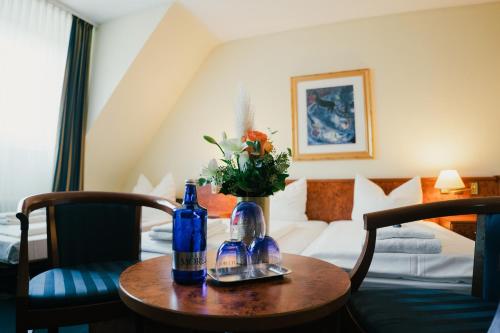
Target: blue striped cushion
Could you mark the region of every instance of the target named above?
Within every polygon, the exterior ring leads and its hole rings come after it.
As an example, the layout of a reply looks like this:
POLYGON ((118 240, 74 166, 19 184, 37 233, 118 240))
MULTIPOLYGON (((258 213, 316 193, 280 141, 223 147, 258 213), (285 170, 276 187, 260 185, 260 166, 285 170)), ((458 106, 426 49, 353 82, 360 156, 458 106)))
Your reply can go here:
POLYGON ((121 272, 129 266, 135 263, 135 261, 117 261, 113 262, 94 263, 68 267, 55 268, 44 272, 31 279, 29 286, 29 298, 30 304, 34 307, 54 307, 72 305, 79 305, 114 300, 118 300, 118 283, 121 272))
POLYGON ((411 333, 415 332, 436 333, 461 333, 487 332, 492 322, 497 307, 497 303, 487 302, 475 297, 443 290, 419 289, 365 289, 353 294, 349 306, 353 315, 366 331, 375 333, 380 332, 387 333, 398 332, 411 333))

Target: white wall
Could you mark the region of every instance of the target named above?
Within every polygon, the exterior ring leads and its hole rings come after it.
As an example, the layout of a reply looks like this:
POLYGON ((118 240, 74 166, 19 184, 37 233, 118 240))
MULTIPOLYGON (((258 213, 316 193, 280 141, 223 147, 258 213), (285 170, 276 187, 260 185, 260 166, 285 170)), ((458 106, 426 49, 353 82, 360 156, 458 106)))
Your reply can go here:
POLYGON ((164 15, 170 4, 163 5, 145 10, 116 19, 97 26, 94 35, 91 74, 89 88, 88 105, 87 131, 91 128, 112 93, 141 49, 164 15))
POLYGON ((202 140, 202 134, 220 135, 223 130, 233 131, 233 103, 238 82, 245 82, 255 104, 257 129, 270 128, 280 131, 275 138, 276 145, 282 149, 292 146, 290 92, 290 76, 364 68, 371 68, 375 116, 375 160, 308 161, 294 162, 291 168, 291 177, 326 178, 353 177, 357 172, 372 177, 436 176, 439 170, 445 168, 456 168, 464 175, 476 176, 500 174, 500 99, 500 3, 485 5, 453 8, 373 18, 321 26, 231 42, 218 47, 205 62, 165 120, 129 177, 125 189, 130 190, 140 173, 144 173, 156 183, 168 171, 172 171, 179 185, 184 179, 196 176, 208 159, 218 156, 217 150, 202 140))

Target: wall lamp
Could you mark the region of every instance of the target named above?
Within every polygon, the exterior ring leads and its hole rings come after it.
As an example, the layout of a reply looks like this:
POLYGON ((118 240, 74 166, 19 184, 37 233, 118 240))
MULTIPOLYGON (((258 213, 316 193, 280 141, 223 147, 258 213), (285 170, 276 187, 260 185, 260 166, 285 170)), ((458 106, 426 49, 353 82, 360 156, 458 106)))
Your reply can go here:
POLYGON ((442 170, 439 174, 434 187, 440 190, 441 194, 458 194, 466 192, 470 192, 473 196, 478 194, 478 182, 472 182, 469 188, 466 188, 464 183, 457 170, 442 170))

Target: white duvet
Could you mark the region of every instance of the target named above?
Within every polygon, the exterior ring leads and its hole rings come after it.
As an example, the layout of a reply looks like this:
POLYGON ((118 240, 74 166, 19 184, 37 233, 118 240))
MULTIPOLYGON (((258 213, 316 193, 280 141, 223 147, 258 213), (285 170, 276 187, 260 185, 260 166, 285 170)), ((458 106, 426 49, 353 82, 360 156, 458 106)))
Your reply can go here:
MULTIPOLYGON (((278 243, 281 252, 286 253, 300 254, 309 244, 319 237, 322 232, 327 229, 328 224, 323 221, 317 221, 297 222, 277 220, 271 223, 271 227, 270 234, 278 243)), ((142 233, 142 251, 164 254, 170 254, 172 250, 170 241, 152 240, 147 233, 142 233)), ((228 227, 225 232, 218 233, 207 238, 207 246, 209 250, 216 250, 224 241, 229 239, 228 227)), ((228 218, 224 222, 229 223, 228 218)))
MULTIPOLYGON (((372 277, 426 280, 437 282, 456 283, 471 283, 473 266, 474 242, 462 236, 431 222, 411 222, 411 224, 430 231, 442 242, 442 252, 438 254, 375 253, 368 275, 372 277)), ((353 268, 361 252, 366 233, 361 222, 349 221, 336 221, 329 224, 326 230, 302 252, 302 255, 310 256, 327 261, 348 270, 353 268)))

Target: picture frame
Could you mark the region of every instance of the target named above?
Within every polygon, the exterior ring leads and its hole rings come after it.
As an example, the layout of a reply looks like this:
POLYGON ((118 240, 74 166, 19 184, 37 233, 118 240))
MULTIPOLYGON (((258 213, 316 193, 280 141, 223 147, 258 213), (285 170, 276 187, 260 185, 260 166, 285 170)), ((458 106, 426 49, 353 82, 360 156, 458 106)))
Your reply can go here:
POLYGON ((373 114, 371 90, 371 77, 369 69, 359 69, 346 71, 291 77, 292 133, 293 137, 292 154, 294 160, 370 159, 374 158, 373 131, 373 114))

